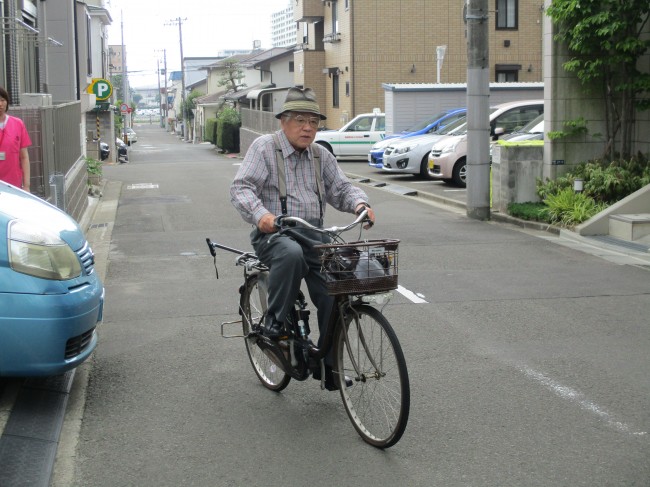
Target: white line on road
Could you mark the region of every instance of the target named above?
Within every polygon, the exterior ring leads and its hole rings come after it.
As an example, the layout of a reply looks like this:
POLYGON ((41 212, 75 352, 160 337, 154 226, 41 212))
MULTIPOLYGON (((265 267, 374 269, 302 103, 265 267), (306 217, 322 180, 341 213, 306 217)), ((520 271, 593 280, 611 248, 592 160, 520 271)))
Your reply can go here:
POLYGON ((582 409, 593 414, 609 426, 614 428, 622 432, 635 436, 640 436, 647 435, 647 432, 641 431, 633 431, 630 426, 613 418, 611 414, 590 400, 585 398, 583 394, 576 390, 561 384, 539 372, 524 366, 518 368, 527 376, 542 384, 560 397, 576 404, 582 409))
POLYGON ((421 303, 427 303, 427 301, 423 299, 417 294, 407 289, 400 285, 398 285, 397 291, 405 297, 410 300, 414 303, 418 304, 421 303))

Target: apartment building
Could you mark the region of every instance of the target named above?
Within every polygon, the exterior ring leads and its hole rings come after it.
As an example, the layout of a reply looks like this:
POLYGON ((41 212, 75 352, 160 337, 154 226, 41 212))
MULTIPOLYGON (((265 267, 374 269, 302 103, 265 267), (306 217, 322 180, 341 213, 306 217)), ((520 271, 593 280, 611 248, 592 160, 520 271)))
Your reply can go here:
MULTIPOLYGON (((294 54, 295 84, 312 87, 317 93, 322 109, 328 118, 327 128, 338 128, 357 114, 372 111, 374 107, 384 108, 384 93, 381 83, 466 83, 467 63, 467 44, 463 2, 447 0, 296 0, 293 9, 298 33, 297 46, 294 54), (439 53, 444 50, 444 58, 439 66, 439 53)), ((529 0, 492 0, 493 9, 489 13, 490 81, 542 82, 542 27, 544 14, 540 2, 529 0)))
POLYGON ((271 17, 271 25, 272 47, 286 47, 295 45, 297 36, 296 25, 294 19, 292 2, 288 0, 286 9, 273 13, 271 17))

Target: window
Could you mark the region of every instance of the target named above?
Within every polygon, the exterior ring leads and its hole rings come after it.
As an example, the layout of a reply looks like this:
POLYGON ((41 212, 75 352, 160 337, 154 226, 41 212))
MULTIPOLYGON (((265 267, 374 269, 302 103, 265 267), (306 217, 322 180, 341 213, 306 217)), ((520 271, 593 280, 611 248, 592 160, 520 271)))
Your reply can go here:
POLYGON ((495 64, 495 80, 498 82, 518 82, 518 74, 522 67, 520 64, 495 64))
POLYGON ((371 130, 374 118, 373 116, 364 116, 357 119, 355 123, 347 129, 347 131, 354 132, 367 132, 371 130))
POLYGON ((303 23, 303 38, 302 43, 306 45, 309 43, 308 28, 308 23, 304 22, 306 23, 303 23))
POLYGON ((518 71, 511 71, 501 70, 503 71, 496 70, 496 82, 502 83, 505 82, 518 82, 518 71))
POLYGON ((294 72, 294 61, 289 61, 289 72, 294 72))
POLYGON ((496 0, 496 29, 518 29, 518 0, 496 0))
POLYGON ((93 71, 92 62, 92 26, 91 19, 89 15, 87 15, 86 22, 86 28, 87 58, 86 63, 87 61, 87 73, 90 77, 93 71))
POLYGON ((332 105, 335 109, 339 107, 339 76, 338 74, 334 74, 333 76, 332 74, 332 101, 333 99, 332 105))
POLYGON ((349 97, 350 95, 350 82, 348 81, 347 80, 345 85, 346 87, 346 97, 349 97))
POLYGON ((332 34, 336 34, 339 30, 338 19, 337 10, 338 12, 338 2, 335 0, 336 1, 332 1, 331 5, 332 13, 332 34))

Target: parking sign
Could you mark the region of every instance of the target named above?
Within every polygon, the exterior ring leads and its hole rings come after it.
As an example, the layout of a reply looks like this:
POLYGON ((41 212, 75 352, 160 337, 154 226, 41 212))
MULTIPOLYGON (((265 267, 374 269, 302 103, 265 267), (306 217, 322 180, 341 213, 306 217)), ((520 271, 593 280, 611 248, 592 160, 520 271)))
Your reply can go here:
POLYGON ((89 93, 95 94, 97 100, 101 101, 109 99, 113 91, 112 84, 108 80, 104 79, 93 79, 93 81, 89 88, 89 93))

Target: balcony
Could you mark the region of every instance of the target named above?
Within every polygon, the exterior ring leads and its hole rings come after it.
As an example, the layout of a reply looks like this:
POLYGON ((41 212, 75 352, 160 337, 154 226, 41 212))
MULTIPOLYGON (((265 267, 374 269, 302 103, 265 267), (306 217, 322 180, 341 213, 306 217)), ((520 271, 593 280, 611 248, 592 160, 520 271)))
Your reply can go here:
POLYGON ((322 39, 323 43, 333 43, 340 42, 341 40, 341 34, 338 32, 334 33, 330 33, 325 35, 322 39))
POLYGON ((297 4, 294 7, 294 21, 299 22, 313 23, 323 21, 324 19, 324 11, 325 7, 322 0, 299 0, 297 4))

